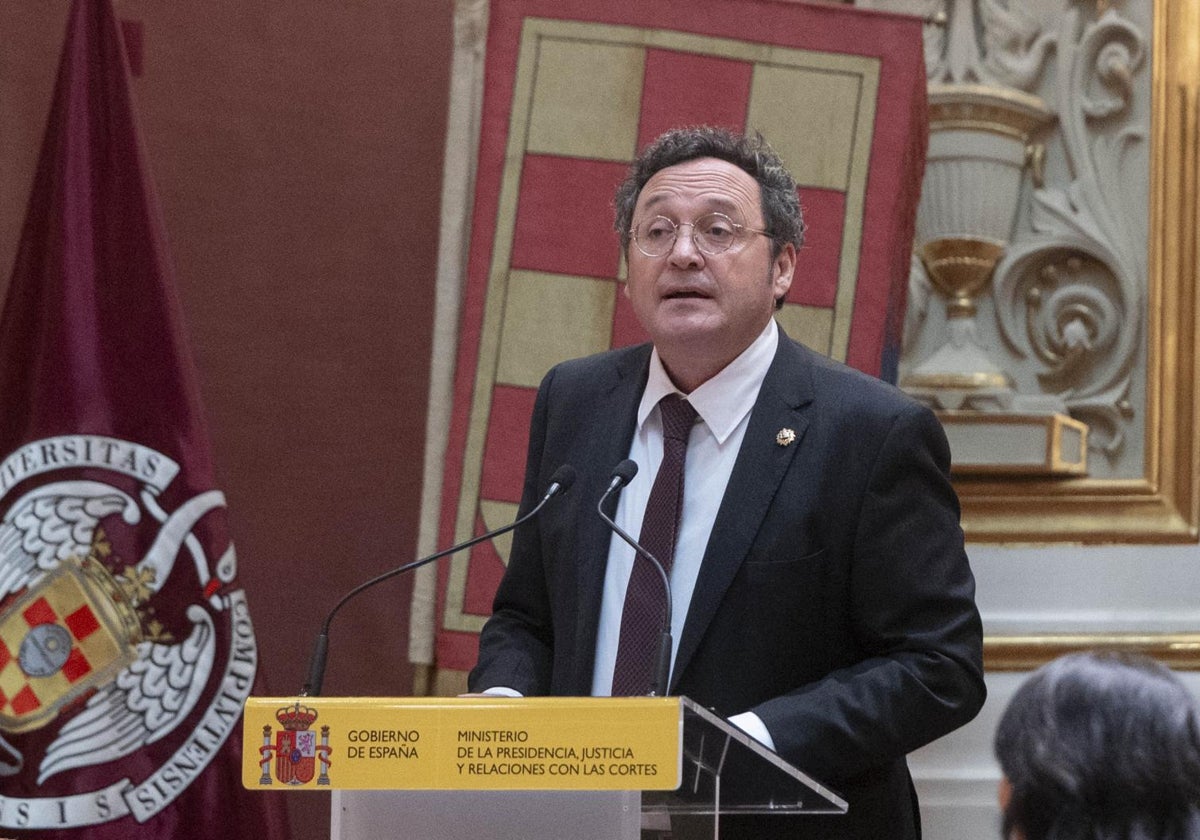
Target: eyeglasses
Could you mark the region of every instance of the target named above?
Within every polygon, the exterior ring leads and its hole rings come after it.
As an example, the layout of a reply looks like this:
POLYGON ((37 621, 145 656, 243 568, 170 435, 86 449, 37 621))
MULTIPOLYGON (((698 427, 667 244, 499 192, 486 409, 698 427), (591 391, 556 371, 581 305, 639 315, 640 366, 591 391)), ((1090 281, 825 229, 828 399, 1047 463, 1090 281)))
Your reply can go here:
POLYGON ((660 257, 669 253, 674 246, 679 228, 690 226, 692 230, 692 239, 699 251, 710 256, 717 255, 728 250, 745 234, 772 235, 769 231, 751 228, 737 223, 724 214, 714 212, 701 217, 694 222, 677 224, 664 216, 656 216, 642 221, 629 230, 638 250, 648 257, 660 257))

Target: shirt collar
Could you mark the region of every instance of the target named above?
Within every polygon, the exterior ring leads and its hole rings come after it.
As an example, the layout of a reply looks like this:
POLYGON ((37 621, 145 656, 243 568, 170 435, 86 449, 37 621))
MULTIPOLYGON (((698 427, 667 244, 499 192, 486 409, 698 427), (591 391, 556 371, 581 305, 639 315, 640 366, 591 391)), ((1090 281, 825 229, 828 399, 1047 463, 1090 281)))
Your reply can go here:
POLYGON ((722 444, 750 411, 778 347, 778 331, 773 317, 757 338, 737 357, 718 373, 695 389, 691 394, 684 394, 673 384, 664 368, 656 347, 652 352, 649 365, 649 376, 638 410, 637 419, 639 430, 662 397, 676 392, 687 398, 718 442, 722 444))

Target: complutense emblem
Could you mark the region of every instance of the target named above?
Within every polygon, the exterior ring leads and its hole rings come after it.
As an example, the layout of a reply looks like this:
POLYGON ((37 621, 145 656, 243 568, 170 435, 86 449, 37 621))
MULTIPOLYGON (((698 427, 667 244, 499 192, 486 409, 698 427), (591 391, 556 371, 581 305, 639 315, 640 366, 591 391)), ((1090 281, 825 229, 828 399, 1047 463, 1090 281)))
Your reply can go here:
MULTIPOLYGON (((161 508, 160 495, 180 472, 180 465, 148 447, 108 437, 73 435, 40 440, 11 453, 0 465, 0 672, 0 777, 20 773, 28 761, 37 761, 37 785, 82 768, 114 762, 152 744, 161 760, 155 773, 79 794, 11 799, 0 815, 0 828, 15 827, 10 814, 26 828, 90 825, 129 815, 142 822, 163 808, 205 769, 237 721, 257 668, 256 646, 243 592, 230 586, 236 574, 236 558, 231 543, 214 559, 194 529, 203 517, 224 507, 224 495, 214 490, 197 494, 169 512, 161 508), (169 619, 155 605, 178 562, 190 558, 195 572, 170 581, 169 619), (24 745, 22 735, 53 725, 58 727, 45 748, 24 745), (114 546, 146 546, 140 557, 122 559, 114 546), (180 723, 201 711, 190 732, 180 723), (11 492, 16 501, 2 505, 11 492)), ((30 744, 47 744, 41 735, 30 744)))

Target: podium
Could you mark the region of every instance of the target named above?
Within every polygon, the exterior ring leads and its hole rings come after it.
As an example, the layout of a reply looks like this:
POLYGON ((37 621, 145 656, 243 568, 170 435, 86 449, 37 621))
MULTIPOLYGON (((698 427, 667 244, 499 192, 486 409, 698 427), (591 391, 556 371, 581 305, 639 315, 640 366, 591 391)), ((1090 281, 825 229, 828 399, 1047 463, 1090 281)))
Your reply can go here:
POLYGON ((458 840, 483 836, 546 840, 636 840, 643 827, 667 829, 673 816, 686 814, 704 837, 719 838, 721 814, 787 814, 802 820, 806 814, 845 814, 846 802, 724 719, 686 697, 646 698, 276 698, 248 698, 244 718, 243 785, 253 790, 333 791, 332 836, 341 840, 382 837, 458 840))

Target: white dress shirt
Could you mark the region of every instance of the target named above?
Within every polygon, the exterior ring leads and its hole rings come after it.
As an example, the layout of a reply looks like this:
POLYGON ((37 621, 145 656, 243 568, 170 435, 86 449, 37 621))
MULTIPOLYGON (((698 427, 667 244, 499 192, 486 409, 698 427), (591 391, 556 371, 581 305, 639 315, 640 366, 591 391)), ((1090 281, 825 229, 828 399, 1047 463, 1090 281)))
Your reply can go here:
MULTIPOLYGON (((685 463, 682 514, 670 576, 673 604, 672 627, 674 661, 707 544, 748 424, 751 411, 779 342, 773 318, 753 343, 719 373, 685 396, 699 415, 690 435, 685 463)), ((666 395, 679 392, 666 373, 656 349, 651 354, 648 380, 638 409, 636 430, 628 456, 640 467, 638 473, 622 491, 614 520, 629 533, 639 535, 646 504, 663 455, 662 426, 658 402, 666 395)), ((593 675, 592 695, 610 695, 625 597, 635 555, 634 550, 615 534, 611 540, 607 561, 593 675)), ((774 746, 761 720, 749 713, 732 717, 730 721, 769 746, 774 746)))

